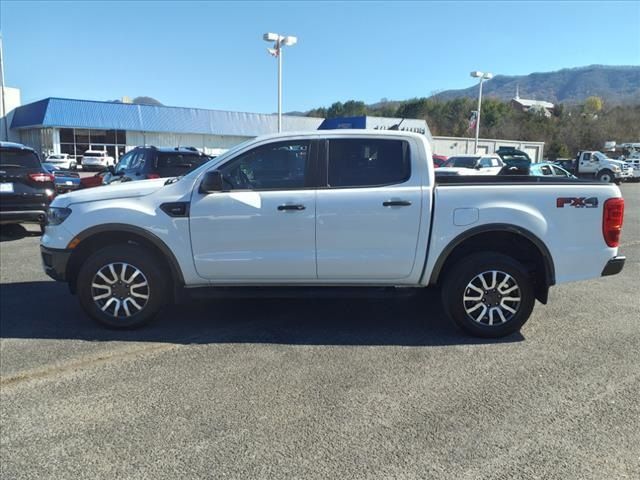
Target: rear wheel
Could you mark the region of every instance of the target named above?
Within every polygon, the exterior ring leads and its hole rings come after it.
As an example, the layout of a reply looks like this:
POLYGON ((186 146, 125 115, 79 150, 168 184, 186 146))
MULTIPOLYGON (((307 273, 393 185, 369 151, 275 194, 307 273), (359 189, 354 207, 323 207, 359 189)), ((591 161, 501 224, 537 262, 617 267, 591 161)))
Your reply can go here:
POLYGON ((104 248, 91 255, 84 263, 80 270, 77 281, 77 289, 80 303, 87 314, 102 324, 115 328, 132 328, 140 326, 155 317, 165 302, 167 288, 165 280, 166 276, 160 267, 158 259, 140 246, 127 244, 121 244, 104 248))
POLYGON ((442 298, 445 311, 458 327, 470 335, 488 338, 497 338, 519 331, 531 314, 535 300, 532 279, 522 264, 510 257, 495 253, 472 254, 460 260, 447 274, 442 287, 442 298))

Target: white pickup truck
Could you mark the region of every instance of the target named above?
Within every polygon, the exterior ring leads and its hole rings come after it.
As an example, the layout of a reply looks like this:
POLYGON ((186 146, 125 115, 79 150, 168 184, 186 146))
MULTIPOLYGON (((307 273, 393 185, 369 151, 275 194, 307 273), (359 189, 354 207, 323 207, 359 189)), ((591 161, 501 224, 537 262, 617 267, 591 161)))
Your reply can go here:
POLYGON ((580 151, 576 158, 576 176, 583 178, 594 178, 600 181, 619 183, 624 180, 633 179, 634 175, 632 166, 626 162, 609 158, 601 152, 597 151, 580 151))
POLYGON ((185 292, 219 296, 308 294, 395 291, 440 286, 445 310, 458 326, 474 336, 497 337, 517 331, 530 316, 536 298, 546 304, 549 286, 619 273, 626 259, 617 255, 625 205, 617 185, 541 177, 452 176, 436 185, 429 143, 419 134, 391 131, 341 130, 267 136, 243 143, 184 176, 171 179, 146 180, 70 193, 54 199, 40 247, 45 271, 54 279, 67 282, 89 316, 111 327, 133 327, 152 319, 168 301, 181 299, 185 292))

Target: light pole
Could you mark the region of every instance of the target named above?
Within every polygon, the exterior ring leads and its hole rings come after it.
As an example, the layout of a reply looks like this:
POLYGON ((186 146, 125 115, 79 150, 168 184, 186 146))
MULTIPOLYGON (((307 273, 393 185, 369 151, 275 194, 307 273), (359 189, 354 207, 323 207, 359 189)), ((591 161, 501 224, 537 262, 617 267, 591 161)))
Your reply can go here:
POLYGON ((282 128, 282 46, 294 46, 297 42, 297 37, 293 36, 283 36, 276 33, 266 33, 262 36, 264 40, 270 42, 274 42, 273 48, 267 49, 269 53, 278 58, 278 132, 281 132, 282 128))
POLYGON ((478 105, 476 121, 475 136, 475 154, 478 150, 479 134, 480 123, 481 109, 482 93, 483 81, 493 78, 493 73, 485 73, 478 71, 473 71, 469 74, 474 78, 479 78, 479 86, 478 105))

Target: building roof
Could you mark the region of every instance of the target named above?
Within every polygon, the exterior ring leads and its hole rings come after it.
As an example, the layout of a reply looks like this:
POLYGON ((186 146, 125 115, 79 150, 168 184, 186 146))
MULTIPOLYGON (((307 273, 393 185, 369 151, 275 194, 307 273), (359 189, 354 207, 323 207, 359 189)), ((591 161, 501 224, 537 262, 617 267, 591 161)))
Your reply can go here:
POLYGON ((554 104, 549 102, 536 100, 525 99, 517 97, 512 100, 525 107, 531 108, 534 107, 540 107, 548 109, 554 108, 554 104))
MULTIPOLYGON (((71 128, 106 129, 152 132, 167 132, 251 137, 277 132, 277 115, 190 108, 132 104, 58 98, 47 98, 15 109, 11 129, 52 127, 71 128)), ((283 130, 316 130, 322 122, 323 118, 289 116, 282 116, 283 130)))
POLYGON ((402 131, 407 131, 422 134, 426 136, 430 143, 432 143, 432 136, 426 121, 422 119, 408 119, 389 117, 359 116, 353 117, 342 117, 325 119, 319 127, 320 130, 339 129, 364 129, 387 130, 393 128, 402 131))

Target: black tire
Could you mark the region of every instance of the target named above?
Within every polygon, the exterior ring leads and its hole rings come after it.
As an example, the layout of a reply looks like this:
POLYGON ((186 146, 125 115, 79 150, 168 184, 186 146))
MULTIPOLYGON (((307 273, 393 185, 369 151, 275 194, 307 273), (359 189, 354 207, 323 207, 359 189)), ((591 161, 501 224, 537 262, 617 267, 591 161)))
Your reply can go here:
POLYGON ((510 257, 499 253, 489 252, 470 255, 458 261, 446 274, 441 291, 443 306, 446 313, 461 330, 473 336, 487 338, 499 338, 519 331, 531 315, 535 301, 535 297, 532 278, 522 264, 510 257), (477 293, 468 287, 473 283, 474 288, 482 272, 489 276, 485 278, 487 285, 491 280, 495 289, 486 290, 481 286, 483 293, 477 293), (505 295, 518 295, 520 299, 518 304, 505 295), (481 311, 474 320, 468 310, 481 311), (474 295, 480 297, 474 301, 464 301, 474 295), (494 280, 492 276, 493 271, 499 272, 494 280), (512 279, 503 285, 502 282, 507 281, 508 277, 512 279), (518 286, 516 290, 511 289, 514 285, 518 286), (507 293, 510 289, 515 293, 507 293), (495 319, 497 323, 490 325, 495 319), (515 313, 506 310, 507 307, 515 313))
POLYGON ((164 271, 158 258, 147 250, 137 245, 125 244, 118 244, 101 249, 91 255, 82 265, 77 280, 77 292, 81 306, 89 316, 100 323, 109 327, 127 329, 139 327, 154 318, 166 302, 169 290, 166 280, 168 273, 164 271), (111 281, 116 279, 116 283, 112 284, 102 280, 105 277, 99 277, 100 270, 111 281), (110 294, 106 299, 93 299, 102 295, 101 291, 110 294), (114 265, 115 276, 111 275, 108 265, 114 265), (139 271, 132 280, 131 277, 135 272, 135 268, 139 271), (148 296, 144 302, 139 296, 148 296), (102 284, 99 289, 93 288, 97 284, 102 284), (138 287, 145 281, 147 286, 138 287), (122 271, 124 263, 129 266, 122 271), (129 278, 129 283, 120 280, 129 278), (104 307, 112 299, 111 304, 104 307))
POLYGON ((613 183, 615 181, 615 177, 613 173, 609 170, 602 170, 604 171, 599 172, 597 176, 597 180, 600 181, 609 183, 613 183))

